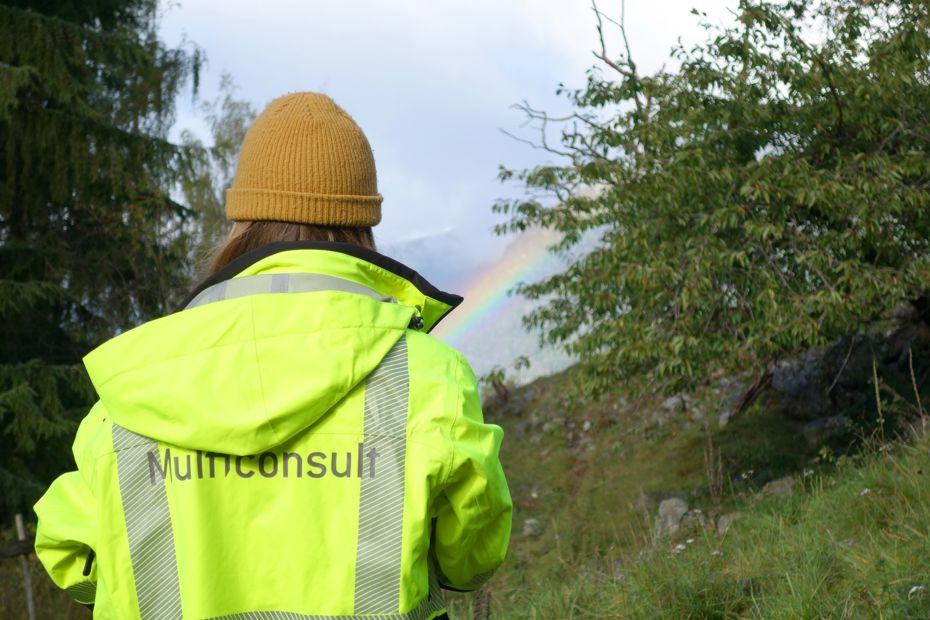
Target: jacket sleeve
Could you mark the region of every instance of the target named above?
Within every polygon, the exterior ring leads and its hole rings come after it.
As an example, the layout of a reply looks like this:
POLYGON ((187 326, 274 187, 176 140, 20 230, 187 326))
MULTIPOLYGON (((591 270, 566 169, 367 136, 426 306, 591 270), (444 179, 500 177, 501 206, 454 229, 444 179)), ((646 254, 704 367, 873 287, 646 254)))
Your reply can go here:
POLYGON ((93 411, 82 424, 74 444, 74 452, 80 470, 63 474, 56 479, 34 507, 38 519, 35 546, 37 556, 55 584, 62 588, 77 602, 86 605, 93 605, 96 593, 97 572, 94 551, 96 547, 97 517, 96 503, 86 477, 86 470, 81 471, 86 436, 95 416, 93 411))
POLYGON ((467 364, 462 359, 459 365, 460 406, 451 428, 452 456, 451 468, 441 497, 434 525, 433 555, 440 583, 446 589, 470 591, 480 587, 503 561, 507 551, 511 529, 512 500, 499 459, 499 451, 504 431, 498 426, 484 423, 475 378, 467 364))

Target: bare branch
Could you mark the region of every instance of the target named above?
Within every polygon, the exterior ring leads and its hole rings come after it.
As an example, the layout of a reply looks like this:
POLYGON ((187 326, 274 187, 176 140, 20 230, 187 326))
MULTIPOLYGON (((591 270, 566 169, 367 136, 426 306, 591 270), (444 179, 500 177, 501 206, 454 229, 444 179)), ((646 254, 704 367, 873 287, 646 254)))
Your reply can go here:
POLYGON ((515 135, 501 128, 501 132, 522 143, 530 145, 534 149, 544 150, 558 156, 574 159, 574 155, 572 152, 562 151, 549 145, 547 133, 550 122, 566 122, 574 118, 575 114, 568 115, 564 117, 550 117, 545 111, 534 109, 525 99, 522 103, 511 106, 513 109, 517 109, 521 111, 527 116, 527 120, 524 124, 536 119, 542 123, 539 128, 540 138, 538 143, 515 135))
MULTIPOLYGON (((596 0, 592 0, 592 9, 595 14, 597 22, 596 26, 600 48, 600 52, 593 52, 594 56, 609 66, 622 75, 630 79, 635 78, 635 74, 631 71, 630 67, 625 67, 613 61, 608 57, 603 27, 603 14, 597 7, 596 0)), ((619 27, 623 30, 622 22, 619 27)), ((627 64, 629 64, 629 58, 627 58, 627 64)))
MULTIPOLYGON (((596 29, 597 29, 600 52, 593 52, 594 56, 635 84, 639 82, 636 65, 631 56, 631 51, 625 27, 625 0, 621 0, 621 18, 619 22, 611 19, 610 21, 619 27, 625 48, 625 57, 622 64, 610 59, 607 52, 604 34, 603 20, 607 17, 598 9, 596 0, 592 0, 592 9, 597 20, 596 29)), ((633 99, 640 118, 644 117, 644 108, 639 93, 635 91, 633 99)))
POLYGON ((625 27, 625 0, 621 0, 621 12, 620 29, 624 44, 626 55, 626 62, 629 66, 630 70, 633 75, 634 79, 637 79, 637 70, 636 65, 632 58, 631 51, 625 27))
POLYGON ((622 23, 617 21, 613 19, 603 12, 598 10, 595 5, 594 9, 597 14, 605 20, 618 27, 622 27, 622 23))
POLYGON ((535 149, 545 151, 559 156, 571 158, 573 154, 550 147, 545 139, 540 142, 536 142, 516 135, 504 129, 499 128, 499 131, 505 135, 517 141, 528 145, 535 149))
POLYGON ((518 142, 528 145, 534 149, 543 149, 544 147, 538 143, 533 141, 516 135, 502 128, 499 128, 499 131, 505 135, 518 142))
POLYGON ((510 107, 513 109, 517 109, 522 111, 532 118, 540 119, 549 122, 565 122, 573 119, 576 114, 572 114, 562 117, 553 117, 543 110, 535 109, 525 100, 519 104, 515 104, 510 107))

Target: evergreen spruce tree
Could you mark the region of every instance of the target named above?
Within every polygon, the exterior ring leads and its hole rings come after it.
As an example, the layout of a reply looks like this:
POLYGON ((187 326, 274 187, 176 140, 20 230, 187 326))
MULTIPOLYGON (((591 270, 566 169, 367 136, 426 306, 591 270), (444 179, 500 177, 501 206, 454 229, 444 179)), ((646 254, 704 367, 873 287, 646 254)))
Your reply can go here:
POLYGON ((77 424, 95 398, 80 362, 82 356, 110 336, 166 311, 183 293, 189 279, 187 230, 189 211, 169 197, 187 164, 185 151, 167 140, 177 94, 191 80, 196 88, 199 52, 168 48, 157 38, 157 0, 6 0, 0 4, 0 517, 5 521, 14 510, 30 514, 31 505, 59 473, 73 467, 70 446, 77 424))

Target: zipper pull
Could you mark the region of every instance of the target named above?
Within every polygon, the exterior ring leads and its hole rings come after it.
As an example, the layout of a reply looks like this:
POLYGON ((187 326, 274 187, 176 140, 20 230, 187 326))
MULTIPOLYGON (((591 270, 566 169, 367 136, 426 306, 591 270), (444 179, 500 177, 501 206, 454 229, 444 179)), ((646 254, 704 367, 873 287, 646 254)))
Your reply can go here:
POLYGON ((95 552, 91 549, 86 559, 84 568, 82 573, 84 577, 90 576, 94 559, 95 557, 95 552))
POLYGON ((421 316, 418 314, 411 318, 408 328, 416 330, 421 330, 424 326, 424 322, 421 316))

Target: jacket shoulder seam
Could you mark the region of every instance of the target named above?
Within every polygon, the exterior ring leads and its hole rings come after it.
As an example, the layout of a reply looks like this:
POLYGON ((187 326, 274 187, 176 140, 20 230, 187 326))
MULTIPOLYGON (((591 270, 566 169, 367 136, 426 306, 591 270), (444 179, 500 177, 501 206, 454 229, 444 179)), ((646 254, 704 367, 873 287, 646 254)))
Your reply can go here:
POLYGON ((455 457, 455 446, 454 435, 455 429, 463 410, 464 402, 464 397, 462 365, 461 355, 456 352, 455 358, 456 362, 455 366, 456 386, 456 403, 454 415, 449 427, 449 434, 450 440, 448 461, 448 465, 443 483, 444 486, 448 484, 454 471, 455 457))
POLYGON ((261 400, 263 411, 267 424, 276 443, 281 443, 281 439, 277 430, 272 423, 269 414, 266 394, 258 352, 256 344, 259 339, 257 336, 255 322, 255 307, 254 298, 249 298, 249 320, 252 330, 252 338, 250 342, 252 351, 254 358, 255 372, 258 379, 261 396, 261 400))

